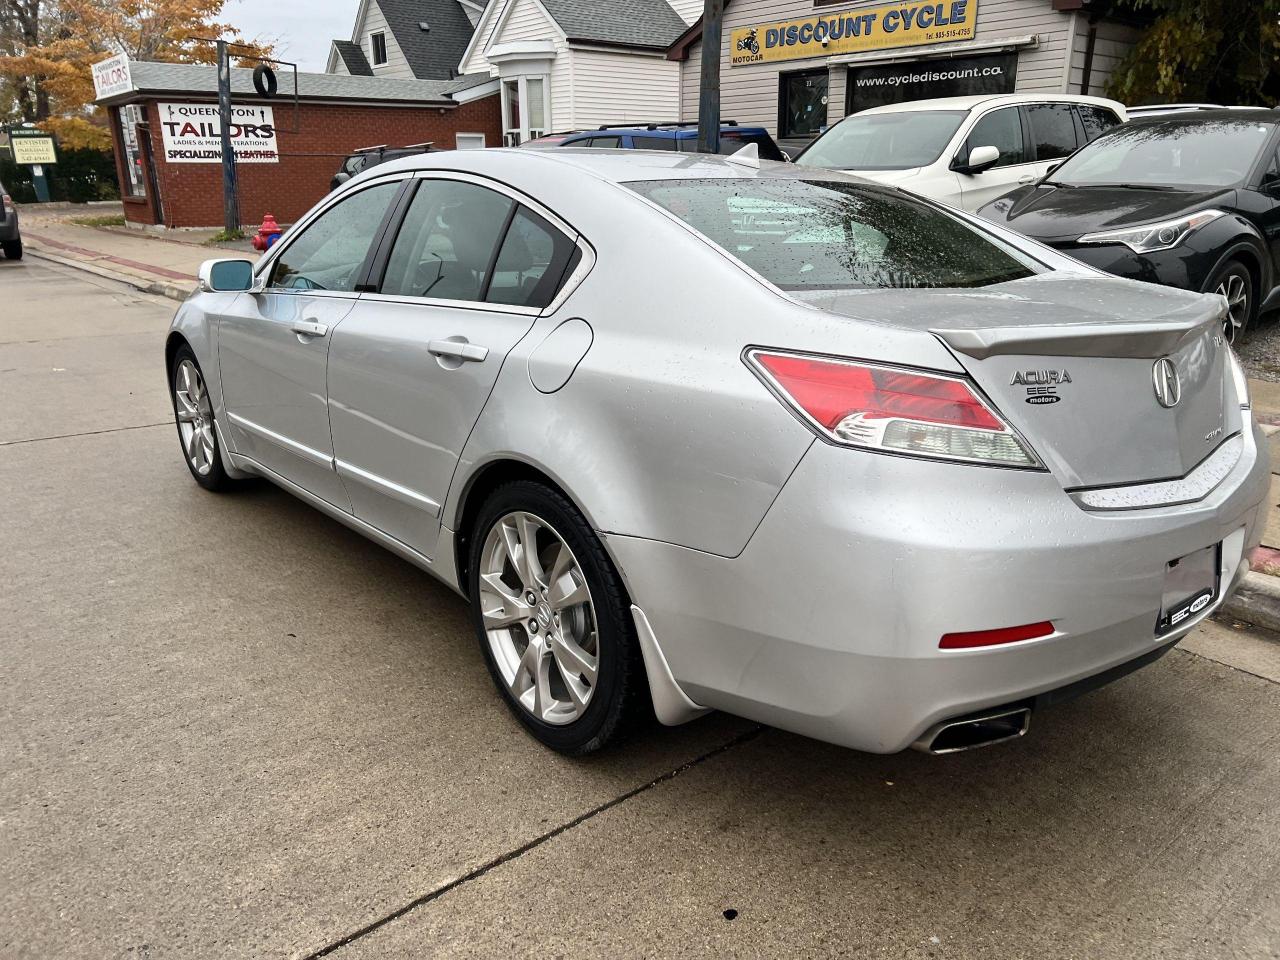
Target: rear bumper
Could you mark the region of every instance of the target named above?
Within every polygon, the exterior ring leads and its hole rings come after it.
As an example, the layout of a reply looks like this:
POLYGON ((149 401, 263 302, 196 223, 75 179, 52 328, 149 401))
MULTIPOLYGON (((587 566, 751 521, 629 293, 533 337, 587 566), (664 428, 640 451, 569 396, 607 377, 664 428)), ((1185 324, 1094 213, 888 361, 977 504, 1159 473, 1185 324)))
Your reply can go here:
POLYGON ((15 214, 5 218, 0 218, 0 242, 10 242, 20 238, 18 219, 17 215, 15 214))
POLYGON ((1048 474, 969 467, 871 454, 814 443, 741 555, 732 560, 654 541, 610 536, 608 540, 638 605, 645 611, 676 681, 693 701, 814 737, 873 752, 897 752, 940 720, 1066 688, 1174 643, 1218 606, 1247 566, 1247 553, 1261 538, 1260 504, 1268 487, 1268 464, 1253 427, 1231 475, 1201 501, 1181 506, 1097 514, 1081 509, 1048 474), (1168 560, 1223 542, 1220 598, 1174 633, 1154 639, 1168 560), (938 650, 942 634, 1047 621, 1056 627, 1051 637, 976 650, 938 650))

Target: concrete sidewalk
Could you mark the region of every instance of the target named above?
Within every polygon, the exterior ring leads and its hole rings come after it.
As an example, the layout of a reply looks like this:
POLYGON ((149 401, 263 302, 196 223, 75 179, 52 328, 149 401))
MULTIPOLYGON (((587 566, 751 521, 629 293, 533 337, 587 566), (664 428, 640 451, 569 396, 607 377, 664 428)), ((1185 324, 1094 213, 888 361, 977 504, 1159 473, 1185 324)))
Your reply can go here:
POLYGON ((124 282, 137 289, 181 301, 195 289, 199 265, 206 260, 222 256, 245 256, 256 261, 257 253, 153 236, 126 228, 88 227, 71 222, 72 215, 65 210, 25 214, 22 223, 24 246, 31 255, 100 276, 124 282))

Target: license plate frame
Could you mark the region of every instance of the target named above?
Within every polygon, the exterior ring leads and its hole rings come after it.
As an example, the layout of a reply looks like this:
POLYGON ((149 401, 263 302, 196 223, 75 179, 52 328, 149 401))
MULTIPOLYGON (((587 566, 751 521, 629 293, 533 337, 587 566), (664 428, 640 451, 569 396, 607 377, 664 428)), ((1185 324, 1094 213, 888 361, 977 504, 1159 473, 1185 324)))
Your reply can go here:
POLYGON ((1155 634, 1159 638, 1179 629, 1218 598, 1220 589, 1222 544, 1220 542, 1167 562, 1160 609, 1155 634))

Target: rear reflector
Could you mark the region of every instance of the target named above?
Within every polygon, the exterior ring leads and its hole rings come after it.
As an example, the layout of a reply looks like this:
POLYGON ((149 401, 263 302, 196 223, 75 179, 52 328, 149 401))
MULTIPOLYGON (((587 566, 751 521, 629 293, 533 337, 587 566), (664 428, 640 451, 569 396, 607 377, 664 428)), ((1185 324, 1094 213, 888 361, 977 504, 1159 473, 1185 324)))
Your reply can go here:
POLYGON ((939 647, 943 649, 962 649, 1011 643, 1048 636, 1055 632, 1051 622, 1046 621, 1038 623, 1020 626, 970 632, 950 633, 942 636, 939 647))

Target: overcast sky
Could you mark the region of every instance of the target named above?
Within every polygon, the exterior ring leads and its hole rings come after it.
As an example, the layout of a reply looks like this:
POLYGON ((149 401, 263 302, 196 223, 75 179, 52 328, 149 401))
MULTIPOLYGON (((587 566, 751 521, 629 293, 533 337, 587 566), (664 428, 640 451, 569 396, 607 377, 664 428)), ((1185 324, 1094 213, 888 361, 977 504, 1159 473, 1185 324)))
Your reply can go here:
POLYGON ((300 72, 324 72, 331 39, 349 39, 359 4, 357 0, 258 0, 228 0, 220 18, 239 29, 246 38, 264 40, 275 44, 276 54, 280 59, 297 62, 300 72))

